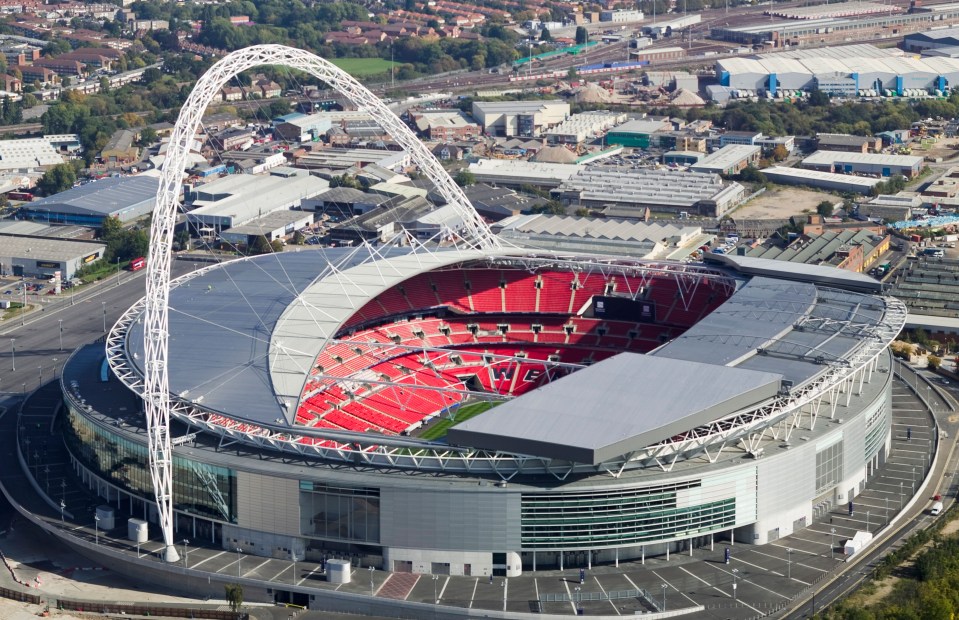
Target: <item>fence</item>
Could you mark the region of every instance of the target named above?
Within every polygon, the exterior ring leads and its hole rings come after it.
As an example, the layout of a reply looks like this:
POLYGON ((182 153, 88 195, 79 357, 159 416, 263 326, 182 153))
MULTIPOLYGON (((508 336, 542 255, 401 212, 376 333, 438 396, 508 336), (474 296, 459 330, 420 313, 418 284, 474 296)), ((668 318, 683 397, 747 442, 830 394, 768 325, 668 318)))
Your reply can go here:
POLYGON ((33 594, 23 592, 2 587, 0 587, 0 597, 22 602, 33 604, 39 604, 42 602, 40 596, 33 594))
POLYGON ((75 601, 67 599, 59 599, 58 604, 59 609, 74 611, 108 614, 188 618, 200 620, 248 620, 249 616, 244 612, 237 612, 208 609, 198 609, 179 607, 169 607, 97 603, 85 601, 75 601))
POLYGON ((578 602, 615 600, 635 598, 640 598, 649 601, 649 595, 644 589, 629 589, 627 590, 612 590, 604 592, 577 592, 572 594, 564 592, 562 593, 545 593, 540 595, 539 602, 543 603, 558 602, 578 602))

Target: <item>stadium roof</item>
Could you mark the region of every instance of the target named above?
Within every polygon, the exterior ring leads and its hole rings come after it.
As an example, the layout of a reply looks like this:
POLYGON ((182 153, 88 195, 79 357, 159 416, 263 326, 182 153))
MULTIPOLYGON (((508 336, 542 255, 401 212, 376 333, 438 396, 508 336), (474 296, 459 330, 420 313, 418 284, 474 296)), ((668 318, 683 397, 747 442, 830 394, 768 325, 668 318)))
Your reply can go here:
MULTIPOLYGON (((798 385, 815 377, 862 346, 871 326, 882 320, 885 306, 880 299, 820 287, 829 277, 836 286, 863 287, 868 280, 876 293, 879 283, 862 275, 835 269, 721 255, 721 262, 747 275, 758 274, 714 312, 651 356, 621 355, 544 386, 465 425, 455 441, 477 440, 476 447, 492 446, 494 432, 499 436, 494 449, 590 463, 609 459, 672 437, 678 432, 758 404, 776 394, 784 378, 798 385), (515 422, 498 424, 510 411, 517 412, 515 422), (695 376, 697 390, 689 390, 690 376, 695 376), (543 422, 547 411, 553 412, 548 424, 543 422)), ((487 261, 513 257, 548 262, 576 257, 517 249, 420 251, 413 253, 407 248, 359 248, 303 250, 234 261, 180 279, 170 295, 170 392, 203 408, 241 421, 272 426, 290 424, 319 354, 363 304, 387 289, 419 273, 471 261, 487 261)), ((142 322, 132 321, 127 338, 128 360, 143 369, 142 322)))
POLYGON ((782 377, 777 373, 730 368, 715 364, 628 353, 621 353, 540 388, 450 429, 448 433, 448 443, 572 461, 598 464, 669 438, 775 396, 780 389, 782 377), (688 390, 688 380, 695 376, 696 390, 688 390))
POLYGON ((707 263, 721 264, 734 269, 743 275, 758 276, 765 276, 803 282, 814 282, 869 294, 881 294, 883 284, 864 274, 834 268, 815 265, 787 263, 751 257, 734 255, 722 255, 709 253, 704 257, 707 263))
POLYGON ((117 216, 131 210, 139 211, 152 210, 159 182, 158 177, 138 175, 123 177, 110 177, 91 182, 27 204, 26 207, 33 211, 47 209, 52 212, 84 215, 117 216))

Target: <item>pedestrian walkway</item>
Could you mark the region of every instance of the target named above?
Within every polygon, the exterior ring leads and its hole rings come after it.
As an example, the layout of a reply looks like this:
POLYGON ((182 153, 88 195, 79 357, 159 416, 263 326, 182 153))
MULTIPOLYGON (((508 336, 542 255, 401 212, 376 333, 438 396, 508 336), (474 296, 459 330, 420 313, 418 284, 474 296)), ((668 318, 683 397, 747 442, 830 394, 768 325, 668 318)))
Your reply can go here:
MULTIPOLYGON (((271 589, 316 593, 333 590, 383 600, 387 598, 477 610, 575 615, 578 609, 591 616, 614 616, 702 607, 685 617, 747 619, 781 609, 844 567, 841 544, 858 531, 878 532, 890 522, 919 488, 930 464, 935 430, 926 407, 914 390, 896 380, 893 395, 892 449, 888 460, 872 474, 850 511, 848 505, 821 506, 811 525, 765 546, 729 545, 730 557, 726 562, 726 544, 711 545, 635 562, 590 567, 581 578, 580 566, 567 566, 565 570, 530 571, 512 579, 462 576, 397 575, 355 566, 351 584, 328 584, 320 563, 248 556, 191 540, 180 565, 199 582, 260 584, 271 589)), ((82 543, 123 554, 132 563, 163 565, 158 556, 163 546, 158 539, 136 546, 124 537, 125 532, 102 532, 94 525, 93 510, 103 501, 88 491, 73 474, 60 434, 52 428, 52 414, 60 403, 57 391, 48 386, 30 397, 18 428, 13 414, 0 418, 0 451, 14 455, 13 439, 20 439, 27 471, 16 468, 4 473, 2 482, 15 501, 49 525, 66 531, 82 543)), ((222 585, 210 586, 211 594, 222 592, 222 585)))

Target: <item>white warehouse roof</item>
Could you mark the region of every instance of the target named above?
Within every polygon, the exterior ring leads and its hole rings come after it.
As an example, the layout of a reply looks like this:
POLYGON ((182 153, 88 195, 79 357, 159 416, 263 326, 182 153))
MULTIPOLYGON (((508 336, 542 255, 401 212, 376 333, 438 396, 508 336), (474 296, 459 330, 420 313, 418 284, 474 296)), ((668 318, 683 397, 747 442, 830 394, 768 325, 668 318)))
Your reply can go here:
POLYGON ((831 165, 837 162, 841 162, 909 167, 914 167, 917 163, 921 165, 923 158, 918 156, 861 153, 819 150, 806 158, 801 162, 805 165, 831 165))

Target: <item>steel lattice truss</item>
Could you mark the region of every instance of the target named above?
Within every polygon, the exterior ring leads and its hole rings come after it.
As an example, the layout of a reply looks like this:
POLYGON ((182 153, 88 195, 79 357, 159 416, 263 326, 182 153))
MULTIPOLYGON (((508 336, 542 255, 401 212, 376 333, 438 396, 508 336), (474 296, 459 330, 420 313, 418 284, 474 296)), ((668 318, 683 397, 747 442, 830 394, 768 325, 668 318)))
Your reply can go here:
MULTIPOLYGON (((796 328, 844 334, 861 340, 856 349, 842 359, 815 359, 825 370, 809 381, 759 406, 734 414, 598 466, 571 463, 512 453, 452 447, 413 438, 295 426, 254 424, 241 420, 231 420, 174 395, 170 404, 171 415, 191 426, 221 436, 221 445, 242 443, 261 448, 315 456, 346 466, 363 465, 381 469, 402 470, 414 469, 498 476, 507 480, 518 474, 549 474, 561 479, 571 474, 604 472, 616 477, 627 469, 653 467, 669 470, 681 459, 704 458, 713 463, 727 447, 735 446, 755 454, 764 441, 786 441, 803 422, 813 429, 825 405, 831 418, 844 393, 847 405, 854 391, 861 392, 864 381, 875 371, 886 348, 905 323, 905 308, 896 298, 871 298, 872 310, 882 309, 881 319, 865 319, 852 312, 844 319, 815 316, 812 311, 796 322, 796 328), (333 447, 318 444, 325 439, 336 443, 333 447), (316 443, 304 442, 305 438, 317 439, 316 443)), ((610 258, 588 263, 575 257, 518 252, 515 256, 488 258, 489 266, 507 264, 532 268, 548 267, 608 273, 627 273, 644 277, 671 277, 694 288, 697 280, 711 279, 714 286, 734 288, 734 282, 727 276, 698 266, 619 261, 610 258)), ((107 353, 115 374, 133 391, 142 393, 145 386, 128 355, 125 338, 143 310, 145 299, 129 309, 108 336, 107 353)), ((847 294, 820 287, 817 307, 829 307, 833 294, 838 299, 847 294)), ((215 265, 179 278, 178 285, 201 275, 215 265)), ((426 351, 422 346, 382 345, 426 351)), ((803 348, 792 353, 800 357, 812 357, 803 348)), ((475 395, 485 398, 511 398, 484 393, 475 395)), ((455 355, 456 349, 442 349, 444 355, 455 355)), ((345 380, 349 377, 331 376, 322 379, 345 380)), ((354 343, 343 336, 334 342, 354 343)), ((789 343, 783 341, 780 345, 788 353, 789 343)), ((757 313, 776 311, 757 307, 757 313)), ((762 343, 754 342, 758 354, 762 343)))
POLYGON ((406 151, 425 176, 433 181, 437 190, 462 216, 464 241, 479 248, 499 248, 499 242, 472 207, 465 195, 421 142, 379 99, 349 75, 324 59, 305 51, 278 45, 259 45, 233 52, 213 65, 199 80, 182 108, 173 131, 157 194, 150 235, 151 251, 148 266, 144 312, 145 369, 143 387, 148 433, 148 457, 165 547, 164 559, 171 563, 179 559, 173 540, 172 451, 169 429, 171 410, 168 370, 168 305, 170 285, 170 253, 178 208, 178 196, 191 145, 199 128, 204 112, 226 83, 242 72, 261 65, 278 65, 300 70, 319 78, 345 96, 360 109, 367 111, 406 151))

